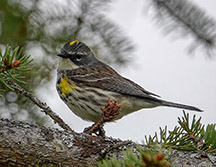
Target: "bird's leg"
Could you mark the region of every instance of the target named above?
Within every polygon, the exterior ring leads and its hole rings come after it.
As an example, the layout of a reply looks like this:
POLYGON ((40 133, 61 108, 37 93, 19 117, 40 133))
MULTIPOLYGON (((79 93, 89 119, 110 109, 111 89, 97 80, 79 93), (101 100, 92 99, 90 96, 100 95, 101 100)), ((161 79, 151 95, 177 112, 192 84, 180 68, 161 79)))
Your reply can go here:
POLYGON ((90 127, 85 128, 84 131, 86 133, 90 134, 94 133, 98 136, 105 136, 105 132, 103 128, 104 123, 113 121, 119 114, 119 111, 121 106, 115 101, 108 100, 108 102, 109 103, 105 104, 105 108, 100 110, 102 110, 102 112, 101 119, 90 127))
POLYGON ((100 125, 97 123, 93 124, 92 126, 85 128, 83 132, 86 133, 90 134, 94 133, 95 135, 104 137, 105 135, 105 131, 103 127, 103 124, 100 125))
POLYGON ((83 132, 86 133, 90 134, 94 133, 95 135, 104 137, 105 135, 105 130, 103 128, 103 124, 100 124, 98 121, 96 124, 95 122, 92 126, 85 128, 83 132))
POLYGON ((96 132, 96 135, 104 137, 105 135, 105 131, 103 127, 103 125, 99 125, 101 126, 98 126, 98 131, 97 129, 98 135, 96 132))

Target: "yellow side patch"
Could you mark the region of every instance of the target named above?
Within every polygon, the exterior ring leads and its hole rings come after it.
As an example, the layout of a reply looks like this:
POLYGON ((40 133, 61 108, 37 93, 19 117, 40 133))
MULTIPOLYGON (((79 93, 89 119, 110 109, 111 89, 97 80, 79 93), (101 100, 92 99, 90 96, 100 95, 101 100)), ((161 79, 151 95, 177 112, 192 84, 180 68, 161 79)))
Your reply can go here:
POLYGON ((62 79, 61 80, 61 81, 59 85, 59 87, 62 93, 62 96, 65 97, 65 96, 73 91, 73 89, 77 87, 75 84, 71 84, 68 82, 68 78, 66 77, 62 79))
POLYGON ((77 40, 72 41, 70 42, 70 46, 71 46, 76 43, 77 44, 79 44, 79 41, 77 40))

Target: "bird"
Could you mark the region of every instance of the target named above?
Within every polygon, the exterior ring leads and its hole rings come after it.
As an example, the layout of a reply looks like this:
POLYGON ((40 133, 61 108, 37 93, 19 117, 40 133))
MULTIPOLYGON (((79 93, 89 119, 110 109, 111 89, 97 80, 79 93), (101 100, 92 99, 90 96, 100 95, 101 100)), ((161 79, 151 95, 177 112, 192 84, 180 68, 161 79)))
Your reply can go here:
POLYGON ((152 108, 162 106, 178 108, 186 110, 190 110, 195 111, 202 112, 203 110, 193 106, 182 104, 164 100, 158 95, 149 91, 148 91, 136 83, 122 76, 111 67, 98 59, 96 57, 92 50, 84 43, 78 40, 70 40, 63 46, 61 50, 57 55, 60 59, 58 64, 57 73, 57 80, 56 85, 57 91, 60 97, 73 113, 82 119, 87 121, 96 122, 100 120, 102 111, 101 112, 101 108, 107 103, 108 99, 115 101, 122 106, 121 107, 118 116, 114 119, 116 120, 120 119, 125 116, 136 111, 146 108, 152 108))

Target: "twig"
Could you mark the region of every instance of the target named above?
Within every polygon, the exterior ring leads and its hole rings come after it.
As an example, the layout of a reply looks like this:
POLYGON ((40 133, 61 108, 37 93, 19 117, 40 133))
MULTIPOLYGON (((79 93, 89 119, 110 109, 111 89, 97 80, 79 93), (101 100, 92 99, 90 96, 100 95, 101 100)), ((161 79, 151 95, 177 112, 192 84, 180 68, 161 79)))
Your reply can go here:
POLYGON ((106 105, 105 103, 105 108, 100 110, 102 110, 102 112, 101 119, 90 127, 84 130, 84 132, 88 133, 89 134, 95 133, 100 130, 99 135, 104 135, 104 133, 100 134, 101 130, 101 126, 102 127, 104 123, 113 121, 119 114, 119 112, 121 105, 116 102, 117 101, 112 101, 108 99, 108 101, 106 105))
POLYGON ((50 116, 54 121, 56 123, 61 127, 66 130, 74 132, 73 131, 57 114, 53 112, 49 106, 47 106, 47 104, 43 102, 36 97, 30 93, 28 92, 16 83, 11 80, 6 80, 6 83, 12 87, 19 93, 25 96, 35 103, 36 105, 42 109, 41 111, 50 116))
POLYGON ((214 54, 216 43, 216 34, 215 27, 216 29, 216 24, 215 20, 209 17, 206 13, 206 12, 201 9, 193 3, 189 1, 185 0, 151 0, 151 1, 155 7, 156 10, 155 17, 159 22, 167 33, 174 32, 180 27, 183 31, 184 35, 188 32, 194 36, 195 38, 194 42, 189 46, 189 52, 191 52, 197 48, 195 47, 202 46, 206 49, 206 53, 210 56, 216 55, 214 54), (166 25, 164 21, 169 21, 166 25))

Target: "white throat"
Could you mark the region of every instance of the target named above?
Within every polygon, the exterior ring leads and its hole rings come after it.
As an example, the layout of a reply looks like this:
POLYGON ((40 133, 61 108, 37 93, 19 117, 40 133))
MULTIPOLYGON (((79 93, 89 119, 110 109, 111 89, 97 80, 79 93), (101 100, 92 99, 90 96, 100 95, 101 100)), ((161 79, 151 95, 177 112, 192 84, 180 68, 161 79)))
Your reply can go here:
POLYGON ((60 58, 59 65, 58 63, 58 68, 63 70, 66 69, 64 70, 69 69, 75 69, 80 67, 75 64, 69 59, 64 58, 60 58))

